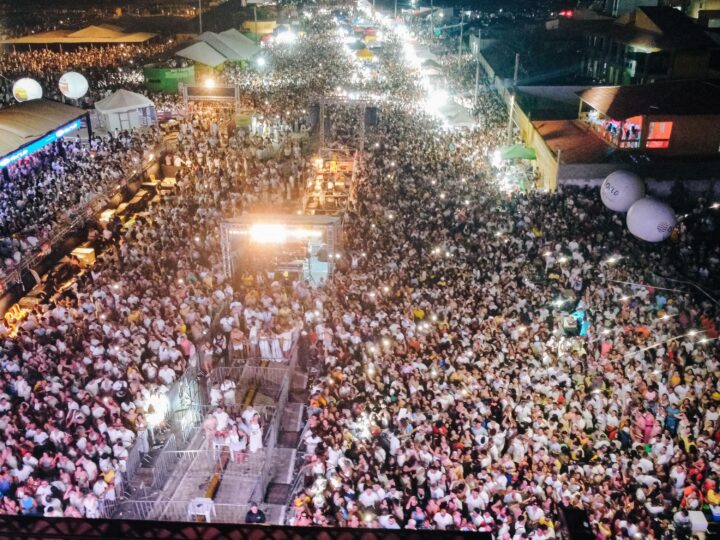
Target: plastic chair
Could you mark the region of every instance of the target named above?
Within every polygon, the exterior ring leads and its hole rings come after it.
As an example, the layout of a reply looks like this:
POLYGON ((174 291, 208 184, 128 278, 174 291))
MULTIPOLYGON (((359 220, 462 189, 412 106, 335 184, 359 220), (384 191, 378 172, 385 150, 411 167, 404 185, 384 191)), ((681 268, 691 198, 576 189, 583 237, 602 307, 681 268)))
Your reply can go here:
POLYGON ((213 500, 209 498, 202 497, 191 500, 188 506, 188 515, 191 519, 199 515, 204 516, 206 522, 211 523, 211 514, 216 517, 216 512, 213 500))

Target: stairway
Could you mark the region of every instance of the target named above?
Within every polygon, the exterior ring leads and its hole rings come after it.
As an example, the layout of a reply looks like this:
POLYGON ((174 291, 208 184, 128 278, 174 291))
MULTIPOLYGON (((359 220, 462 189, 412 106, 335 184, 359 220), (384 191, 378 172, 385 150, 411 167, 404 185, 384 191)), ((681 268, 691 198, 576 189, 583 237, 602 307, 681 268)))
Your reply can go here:
MULTIPOLYGON (((271 478, 264 500, 267 504, 285 505, 290 495, 290 490, 293 483, 297 453, 297 448, 304 420, 304 406, 302 402, 292 400, 287 403, 281 420, 280 431, 273 456, 274 466, 271 478)), ((294 397, 291 392, 291 400, 294 397)))

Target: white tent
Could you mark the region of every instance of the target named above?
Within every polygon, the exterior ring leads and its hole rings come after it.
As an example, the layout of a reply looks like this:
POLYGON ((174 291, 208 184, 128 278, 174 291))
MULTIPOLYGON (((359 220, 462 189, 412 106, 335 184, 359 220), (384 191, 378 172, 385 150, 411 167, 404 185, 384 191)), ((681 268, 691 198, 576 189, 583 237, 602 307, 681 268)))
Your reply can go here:
POLYGON ((422 61, 430 60, 439 65, 439 60, 440 60, 439 56, 429 50, 431 49, 426 45, 416 45, 415 50, 416 56, 422 61))
POLYGON ((450 101, 439 109, 439 113, 446 123, 451 127, 470 127, 476 124, 474 119, 470 110, 452 101, 450 101))
POLYGON ((199 39, 207 43, 228 59, 232 61, 237 61, 246 59, 242 51, 236 45, 233 41, 226 36, 212 32, 205 32, 200 35, 199 39))
POLYGON ((181 57, 186 58, 198 63, 204 64, 213 68, 225 62, 228 59, 207 43, 203 41, 199 41, 177 52, 176 55, 181 57))
POLYGON ((253 57, 260 52, 260 47, 252 40, 244 35, 236 29, 230 29, 219 33, 219 36, 223 37, 227 42, 232 44, 233 48, 238 51, 243 55, 243 60, 247 60, 253 57))
POLYGON ((95 103, 95 108, 98 114, 100 126, 108 131, 123 130, 152 125, 156 123, 155 103, 144 95, 120 89, 104 99, 95 103))

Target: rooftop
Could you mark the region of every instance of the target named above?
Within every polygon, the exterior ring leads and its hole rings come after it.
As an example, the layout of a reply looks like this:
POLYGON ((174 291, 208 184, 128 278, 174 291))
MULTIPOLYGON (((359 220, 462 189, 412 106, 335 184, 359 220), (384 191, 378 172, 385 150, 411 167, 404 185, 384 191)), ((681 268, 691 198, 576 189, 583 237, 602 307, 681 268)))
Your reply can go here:
POLYGON ((640 7, 634 11, 619 17, 610 29, 610 34, 615 40, 623 42, 638 48, 653 52, 665 49, 704 49, 716 47, 715 43, 708 37, 703 29, 678 10, 667 7, 640 7))
POLYGON ((561 162, 566 164, 579 163, 601 163, 607 161, 612 149, 607 143, 578 121, 572 120, 553 120, 549 121, 537 121, 532 123, 552 152, 557 156, 558 151, 561 150, 561 162))
POLYGON ((61 30, 32 34, 22 37, 4 40, 0 43, 20 45, 25 44, 75 44, 98 43, 110 44, 115 43, 141 43, 154 38, 156 34, 143 32, 125 33, 118 27, 110 25, 92 25, 79 30, 61 30))
POLYGON ((715 83, 693 80, 678 80, 676 81, 667 81, 637 86, 617 86, 595 87, 578 93, 581 100, 596 110, 614 119, 623 119, 638 115, 720 115, 720 86, 715 83))

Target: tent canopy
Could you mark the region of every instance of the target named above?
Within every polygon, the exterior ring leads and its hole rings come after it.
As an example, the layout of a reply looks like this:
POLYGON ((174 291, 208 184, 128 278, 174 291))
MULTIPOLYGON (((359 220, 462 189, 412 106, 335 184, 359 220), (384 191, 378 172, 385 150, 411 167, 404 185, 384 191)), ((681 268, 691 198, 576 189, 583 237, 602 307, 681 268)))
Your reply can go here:
POLYGON ((206 42, 200 41, 189 46, 177 52, 176 55, 211 67, 215 67, 225 62, 228 59, 225 57, 206 42))
POLYGON ((364 49, 361 49, 356 52, 356 56, 361 59, 366 60, 372 59, 374 56, 374 54, 366 48, 362 48, 364 49))
POLYGON ((503 160, 536 160, 536 155, 535 150, 527 147, 519 143, 511 146, 505 147, 500 150, 500 153, 503 160))
POLYGON ((154 106, 154 103, 144 95, 123 89, 120 89, 109 96, 95 103, 96 110, 103 113, 124 112, 154 106))
POLYGON ((47 100, 34 100, 17 104, 0 110, 0 157, 5 156, 62 126, 84 116, 86 112, 79 108, 47 100))
POLYGON ((442 69, 442 66, 436 61, 430 58, 427 58, 429 59, 423 61, 421 65, 422 65, 422 67, 438 69, 442 69))
POLYGON ((235 39, 232 35, 222 34, 218 34, 211 32, 206 32, 199 36, 202 41, 206 42, 229 60, 234 61, 247 60, 253 57, 259 52, 259 48, 257 47, 248 39, 243 36, 244 40, 251 43, 250 45, 235 39))
POLYGON ((241 54, 243 60, 249 59, 255 56, 260 50, 254 41, 243 35, 242 33, 235 29, 231 29, 219 33, 219 36, 223 37, 227 42, 232 44, 233 48, 241 54))
POLYGON ((199 36, 199 39, 208 44, 227 59, 230 60, 240 60, 239 52, 235 50, 231 43, 221 36, 213 32, 205 32, 199 36))
POLYGON ((61 30, 32 34, 18 38, 8 39, 1 42, 7 44, 75 44, 98 43, 102 44, 125 43, 142 43, 154 38, 157 34, 143 32, 127 33, 123 32, 121 28, 110 25, 92 25, 76 31, 68 30, 61 30))

